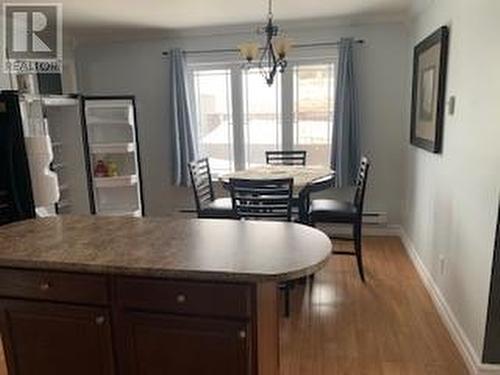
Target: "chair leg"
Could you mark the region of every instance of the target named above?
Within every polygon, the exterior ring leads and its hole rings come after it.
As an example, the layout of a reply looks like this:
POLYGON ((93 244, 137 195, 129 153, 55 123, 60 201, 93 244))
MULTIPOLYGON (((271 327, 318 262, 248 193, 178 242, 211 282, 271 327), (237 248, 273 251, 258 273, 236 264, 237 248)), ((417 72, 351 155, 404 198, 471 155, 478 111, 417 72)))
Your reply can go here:
POLYGON ((356 257, 357 261, 358 269, 361 279, 363 283, 365 282, 365 278, 363 265, 362 254, 362 226, 361 222, 359 222, 354 224, 353 232, 355 252, 356 257))
POLYGON ((290 287, 287 285, 284 289, 284 315, 287 319, 290 315, 290 287))
POLYGON ((309 283, 308 281, 309 294, 310 292, 311 296, 314 288, 315 274, 312 274, 308 276, 309 283))

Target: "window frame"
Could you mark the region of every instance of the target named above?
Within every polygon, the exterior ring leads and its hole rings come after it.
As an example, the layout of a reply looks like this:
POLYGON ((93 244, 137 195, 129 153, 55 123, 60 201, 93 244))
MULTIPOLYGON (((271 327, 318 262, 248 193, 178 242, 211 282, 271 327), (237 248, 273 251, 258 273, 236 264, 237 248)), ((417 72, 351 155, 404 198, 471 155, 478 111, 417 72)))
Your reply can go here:
MULTIPOLYGON (((222 61, 211 61, 207 62, 193 61, 188 61, 188 80, 194 101, 194 75, 195 71, 204 70, 215 70, 226 69, 230 70, 230 75, 231 83, 232 125, 233 144, 231 148, 233 152, 232 158, 233 164, 228 172, 243 170, 246 168, 246 159, 247 151, 245 145, 245 131, 244 110, 245 106, 244 99, 245 95, 243 89, 243 72, 244 68, 240 62, 228 59, 226 60, 222 59, 222 61)), ((294 149, 295 130, 294 107, 294 70, 295 66, 312 65, 333 64, 333 81, 335 85, 337 81, 336 72, 337 74, 338 54, 329 52, 318 56, 298 57, 288 60, 288 65, 284 73, 276 75, 276 79, 281 80, 281 145, 284 150, 290 149, 294 149)), ((335 89, 334 87, 332 101, 335 102, 335 89)), ((193 111, 197 114, 197 109, 193 105, 193 111)))
MULTIPOLYGON (((337 70, 338 60, 336 55, 334 58, 331 57, 304 59, 299 60, 300 63, 295 62, 287 67, 289 70, 291 76, 291 85, 292 91, 290 95, 291 105, 291 123, 287 126, 291 127, 290 135, 291 139, 291 149, 295 149, 296 143, 295 144, 296 137, 295 130, 296 126, 295 113, 295 90, 293 78, 293 74, 295 70, 295 67, 300 66, 311 65, 309 66, 332 64, 332 68, 331 79, 334 86, 329 93, 329 100, 331 99, 332 106, 331 109, 331 115, 329 127, 329 133, 332 134, 334 125, 333 123, 334 119, 335 103, 335 96, 337 80, 337 70)), ((331 154, 332 143, 330 138, 328 145, 329 155, 331 154)))

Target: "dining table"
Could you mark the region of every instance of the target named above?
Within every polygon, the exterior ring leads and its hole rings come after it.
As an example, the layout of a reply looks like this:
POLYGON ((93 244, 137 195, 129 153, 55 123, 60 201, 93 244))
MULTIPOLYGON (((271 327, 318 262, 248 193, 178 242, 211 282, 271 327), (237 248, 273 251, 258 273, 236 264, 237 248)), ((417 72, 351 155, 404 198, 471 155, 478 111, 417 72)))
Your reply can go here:
POLYGON ((262 165, 258 166, 254 166, 246 169, 228 173, 219 176, 219 180, 226 186, 228 185, 231 178, 237 178, 254 180, 271 179, 278 179, 293 178, 293 190, 294 196, 298 196, 301 191, 308 185, 320 180, 328 178, 333 178, 335 173, 332 169, 324 166, 309 166, 287 165, 262 165))
POLYGON ((307 221, 306 214, 307 209, 301 204, 300 194, 306 186, 321 182, 321 188, 314 191, 324 190, 326 186, 330 186, 330 182, 333 182, 336 173, 330 168, 322 166, 282 165, 267 165, 254 166, 246 169, 220 175, 219 178, 225 188, 229 189, 230 179, 237 178, 253 180, 274 179, 278 179, 293 178, 293 196, 292 205, 298 209, 298 221, 303 223, 307 221))

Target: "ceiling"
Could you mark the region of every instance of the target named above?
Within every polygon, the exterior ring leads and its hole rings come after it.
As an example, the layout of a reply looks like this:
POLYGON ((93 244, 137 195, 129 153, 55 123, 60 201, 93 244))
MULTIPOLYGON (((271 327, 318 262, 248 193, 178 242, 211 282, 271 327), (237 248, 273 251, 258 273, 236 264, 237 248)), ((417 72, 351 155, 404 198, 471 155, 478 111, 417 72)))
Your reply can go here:
MULTIPOLYGON (((256 22, 262 22, 265 18, 267 11, 267 0, 58 0, 63 3, 64 21, 65 28, 94 33, 101 31, 122 30, 166 30, 256 22)), ((274 12, 277 20, 288 20, 335 17, 367 17, 403 13, 409 10, 413 2, 421 0, 274 0, 274 12)))

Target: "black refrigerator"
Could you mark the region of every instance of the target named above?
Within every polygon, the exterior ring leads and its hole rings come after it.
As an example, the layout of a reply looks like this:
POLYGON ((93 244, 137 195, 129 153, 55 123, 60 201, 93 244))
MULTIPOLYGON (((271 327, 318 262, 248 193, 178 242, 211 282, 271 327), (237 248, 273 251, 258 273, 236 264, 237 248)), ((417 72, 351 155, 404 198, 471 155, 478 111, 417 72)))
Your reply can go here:
POLYGON ((64 214, 118 216, 143 216, 143 207, 140 162, 134 96, 87 97, 76 94, 57 95, 21 94, 16 91, 0 91, 0 225, 30 218, 51 216, 64 214), (96 170, 98 165, 105 165, 106 173, 96 170))
POLYGON ((16 92, 8 91, 2 91, 0 94, 0 225, 35 217, 35 209, 32 191, 29 167, 27 155, 25 147, 22 120, 20 111, 19 98, 16 92))

